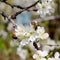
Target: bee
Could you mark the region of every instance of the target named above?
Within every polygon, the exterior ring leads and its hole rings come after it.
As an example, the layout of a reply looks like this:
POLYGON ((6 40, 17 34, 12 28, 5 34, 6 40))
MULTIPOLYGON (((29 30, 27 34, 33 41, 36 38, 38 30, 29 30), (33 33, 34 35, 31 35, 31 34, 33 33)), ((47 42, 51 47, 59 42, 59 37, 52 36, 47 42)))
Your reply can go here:
POLYGON ((14 39, 18 39, 14 33, 11 33, 12 38, 14 39))
POLYGON ((33 45, 38 51, 39 49, 37 45, 36 42, 33 42, 33 45))
POLYGON ((37 23, 35 22, 31 22, 32 25, 35 30, 37 30, 37 23))

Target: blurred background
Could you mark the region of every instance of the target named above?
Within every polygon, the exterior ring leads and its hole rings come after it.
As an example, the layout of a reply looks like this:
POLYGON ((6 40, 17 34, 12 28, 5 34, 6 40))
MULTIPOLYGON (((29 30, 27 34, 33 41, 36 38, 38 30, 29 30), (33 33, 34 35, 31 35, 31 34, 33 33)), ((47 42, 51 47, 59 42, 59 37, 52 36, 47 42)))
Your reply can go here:
MULTIPOLYGON (((23 23, 25 22, 26 24, 27 20, 28 22, 36 20, 37 21, 38 19, 38 23, 36 23, 40 26, 43 26, 45 28, 46 32, 50 33, 49 34, 49 37, 53 40, 60 42, 60 0, 56 0, 54 1, 55 3, 55 13, 51 15, 55 17, 48 16, 51 18, 49 18, 44 20, 44 19, 41 20, 40 16, 34 12, 33 11, 31 12, 32 11, 28 12, 24 12, 16 17, 17 18, 13 20, 19 25, 21 23, 25 24, 23 23), (22 21, 23 19, 24 21, 22 21)), ((16 50, 17 46, 12 46, 14 47, 10 46, 10 42, 15 39, 12 38, 13 27, 12 23, 8 22, 7 18, 5 21, 4 18, 1 14, 0 16, 0 60, 22 60, 19 58, 21 57, 16 54, 16 50)), ((11 15, 15 13, 15 12, 21 10, 16 8, 11 8, 10 6, 4 3, 0 2, 0 11, 3 11, 9 15, 11 15)), ((6 1, 12 4, 20 5, 24 7, 25 7, 29 6, 35 2, 34 0, 8 0, 6 1)), ((27 54, 26 60, 33 60, 32 57, 33 52, 29 47, 25 46, 24 48, 28 51, 28 56, 27 54)), ((52 50, 55 52, 55 51, 59 51, 60 53, 60 48, 52 50)))

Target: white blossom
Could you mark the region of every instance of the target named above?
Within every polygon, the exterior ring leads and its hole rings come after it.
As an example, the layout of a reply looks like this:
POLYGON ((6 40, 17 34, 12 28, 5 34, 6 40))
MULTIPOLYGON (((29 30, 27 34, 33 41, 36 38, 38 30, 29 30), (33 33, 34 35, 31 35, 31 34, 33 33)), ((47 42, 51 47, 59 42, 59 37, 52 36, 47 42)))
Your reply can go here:
POLYGON ((16 40, 11 40, 10 42, 10 46, 14 47, 12 46, 18 46, 19 44, 20 43, 16 40))
POLYGON ((42 27, 38 26, 37 31, 38 35, 40 33, 41 34, 45 33, 45 31, 44 27, 42 27))
POLYGON ((54 60, 54 58, 48 58, 48 60, 54 60))
POLYGON ((51 4, 55 1, 47 0, 42 0, 42 3, 37 3, 36 7, 38 10, 39 15, 40 13, 40 17, 42 17, 42 18, 46 16, 47 14, 50 15, 52 14, 50 13, 54 13, 54 11, 53 4, 51 4))
POLYGON ((49 50, 47 51, 54 50, 56 46, 54 45, 56 45, 55 41, 49 38, 45 44, 47 45, 44 45, 44 43, 42 49, 45 50, 49 50), (53 46, 48 46, 51 45, 53 46))
POLYGON ((0 34, 4 40, 7 38, 8 33, 6 31, 2 30, 0 30, 0 34))
POLYGON ((44 27, 39 27, 38 25, 37 32, 39 35, 40 39, 45 40, 43 39, 48 39, 49 35, 48 33, 45 33, 45 31, 44 27))
POLYGON ((6 4, 1 2, 0 3, 0 10, 4 10, 6 4))
POLYGON ((15 35, 17 36, 24 35, 25 31, 23 27, 19 27, 19 25, 15 30, 15 35))
POLYGON ((26 60, 26 57, 28 53, 27 50, 19 48, 17 49, 17 53, 21 58, 21 60, 26 60))
POLYGON ((39 60, 46 60, 46 58, 42 58, 39 60))
POLYGON ((30 43, 31 42, 38 41, 36 40, 40 41, 40 39, 44 41, 45 40, 46 41, 47 40, 49 36, 47 32, 46 34, 45 31, 44 27, 40 27, 39 25, 36 31, 31 27, 30 30, 26 30, 24 26, 20 27, 22 26, 19 27, 19 26, 15 29, 15 33, 16 37, 18 37, 21 41, 20 40, 20 45, 24 46, 30 43), (31 28, 32 28, 32 29, 31 30, 31 28))
POLYGON ((56 52, 54 56, 56 58, 54 59, 59 59, 60 54, 58 53, 60 52, 56 52))
POLYGON ((45 51, 37 50, 36 54, 33 55, 33 58, 36 60, 46 60, 46 58, 43 58, 48 55, 48 51, 44 50, 45 51))
POLYGON ((37 53, 38 54, 43 57, 47 56, 48 55, 48 51, 44 50, 45 51, 38 50, 37 53))
POLYGON ((60 56, 59 52, 55 52, 55 53, 54 57, 50 58, 47 59, 49 60, 60 60, 59 56, 60 56))

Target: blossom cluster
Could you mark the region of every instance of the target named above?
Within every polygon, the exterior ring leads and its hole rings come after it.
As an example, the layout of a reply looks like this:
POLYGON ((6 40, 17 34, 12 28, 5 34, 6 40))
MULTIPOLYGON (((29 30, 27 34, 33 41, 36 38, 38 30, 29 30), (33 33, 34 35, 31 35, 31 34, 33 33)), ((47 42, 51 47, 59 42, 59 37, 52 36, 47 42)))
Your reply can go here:
MULTIPOLYGON (((26 59, 26 56, 27 54, 26 53, 27 51, 23 49, 22 49, 22 47, 28 44, 29 45, 30 44, 31 46, 30 48, 34 51, 36 49, 33 47, 33 42, 37 42, 38 41, 40 42, 42 40, 42 41, 45 41, 48 40, 49 37, 49 34, 48 33, 46 33, 44 27, 37 26, 37 29, 35 30, 32 25, 27 29, 26 27, 22 26, 22 25, 18 26, 15 28, 15 32, 14 32, 15 35, 19 39, 16 41, 15 39, 14 41, 11 41, 11 43, 10 43, 13 47, 14 45, 18 45, 18 48, 17 48, 17 53, 22 59, 26 59), (32 45, 30 43, 32 43, 32 45), (18 41, 18 40, 20 40, 18 41), (20 54, 20 53, 22 53, 20 54), (33 47, 33 48, 32 47, 33 47), (25 54, 24 54, 25 53, 25 54), (26 55, 25 54, 26 54, 26 55)), ((37 46, 40 47, 40 43, 37 43, 37 46)))
POLYGON ((18 48, 17 48, 17 53, 22 59, 26 59, 26 57, 28 53, 27 50, 24 49, 22 49, 22 47, 28 44, 29 45, 29 44, 31 45, 30 48, 34 51, 36 51, 36 53, 33 55, 33 57, 35 60, 60 60, 60 58, 59 58, 60 54, 57 52, 55 54, 54 57, 49 57, 49 58, 46 58, 47 56, 49 56, 49 52, 50 50, 54 50, 56 44, 57 43, 49 38, 49 34, 45 32, 45 30, 44 27, 37 26, 37 29, 35 30, 32 25, 28 29, 22 25, 16 27, 15 32, 14 33, 18 39, 18 40, 21 40, 19 42, 16 42, 16 40, 15 40, 15 44, 18 45, 18 48), (33 42, 40 42, 37 45, 40 48, 41 47, 40 45, 40 43, 42 44, 42 50, 35 50, 36 48, 33 47, 33 42), (52 46, 49 46, 49 45, 52 45, 52 46), (29 43, 32 43, 32 44, 29 43), (44 42, 46 42, 44 43, 44 42), (17 43, 17 44, 16 43, 17 43), (19 45, 18 44, 19 44, 19 45), (21 53, 21 54, 20 54, 21 53), (26 55, 25 55, 26 54, 26 55))
POLYGON ((50 57, 46 58, 48 55, 49 57, 49 51, 45 50, 47 51, 43 50, 45 51, 38 50, 37 51, 33 56, 34 59, 37 60, 60 60, 59 56, 60 58, 60 53, 59 52, 55 52, 54 57, 50 57))
POLYGON ((39 16, 43 18, 46 17, 48 15, 52 15, 50 14, 54 13, 55 9, 54 11, 54 0, 42 0, 40 4, 39 2, 36 6, 37 10, 38 9, 37 13, 41 15, 39 16))
POLYGON ((26 30, 24 26, 18 26, 15 30, 15 34, 18 39, 22 41, 19 43, 24 45, 28 44, 30 42, 39 41, 44 40, 42 41, 46 40, 45 41, 49 38, 49 34, 45 32, 45 31, 44 27, 42 27, 38 26, 36 31, 31 25, 31 28, 29 28, 28 32, 27 29, 26 30))

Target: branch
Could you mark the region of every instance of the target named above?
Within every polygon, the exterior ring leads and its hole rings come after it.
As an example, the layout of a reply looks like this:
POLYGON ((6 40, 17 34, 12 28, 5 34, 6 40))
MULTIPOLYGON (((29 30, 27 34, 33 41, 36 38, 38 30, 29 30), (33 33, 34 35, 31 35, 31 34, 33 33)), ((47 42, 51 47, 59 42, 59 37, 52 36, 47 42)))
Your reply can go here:
POLYGON ((13 21, 15 20, 11 19, 11 17, 3 12, 0 12, 1 15, 5 17, 3 18, 7 18, 9 22, 11 22, 16 28, 17 24, 13 21))
POLYGON ((0 12, 1 15, 5 17, 3 18, 7 17, 8 19, 8 15, 3 12, 0 12))
POLYGON ((24 10, 27 10, 32 7, 36 5, 39 1, 38 1, 33 4, 25 8, 27 9, 24 10))
POLYGON ((30 22, 33 22, 35 21, 40 22, 50 20, 60 20, 60 15, 55 15, 57 16, 51 16, 43 18, 41 18, 35 19, 30 22))
POLYGON ((22 10, 22 11, 17 12, 13 15, 11 17, 12 19, 16 19, 16 17, 17 15, 22 13, 22 12, 26 10, 22 10))
POLYGON ((56 45, 50 44, 45 44, 43 45, 52 46, 60 46, 60 45, 54 44, 56 45))
POLYGON ((17 7, 18 8, 27 10, 32 7, 36 5, 39 1, 38 1, 31 5, 27 7, 23 7, 19 5, 13 5, 7 2, 5 1, 7 0, 0 0, 0 1, 5 3, 13 8, 13 7, 17 7))
POLYGON ((26 9, 25 8, 20 6, 21 5, 13 5, 7 2, 5 1, 7 0, 1 0, 1 2, 3 2, 8 5, 12 7, 12 8, 15 7, 22 9, 26 9))
POLYGON ((0 0, 0 1, 5 3, 13 8, 14 7, 16 7, 24 10, 17 12, 13 15, 11 17, 12 19, 16 19, 16 17, 17 15, 22 13, 22 12, 26 10, 29 11, 37 11, 33 9, 34 10, 28 10, 31 8, 36 5, 39 1, 38 1, 31 5, 27 7, 22 7, 19 5, 12 5, 9 3, 5 1, 7 0, 0 0))
POLYGON ((39 1, 38 1, 33 4, 27 7, 26 7, 21 11, 17 12, 13 15, 11 17, 12 19, 16 19, 16 17, 17 15, 22 13, 23 12, 27 10, 28 11, 37 11, 35 10, 28 10, 31 8, 36 5, 39 1))
POLYGON ((28 11, 37 11, 37 9, 31 9, 33 10, 28 9, 24 9, 21 11, 19 11, 15 13, 15 14, 11 16, 12 19, 16 19, 16 16, 27 10, 28 11))

